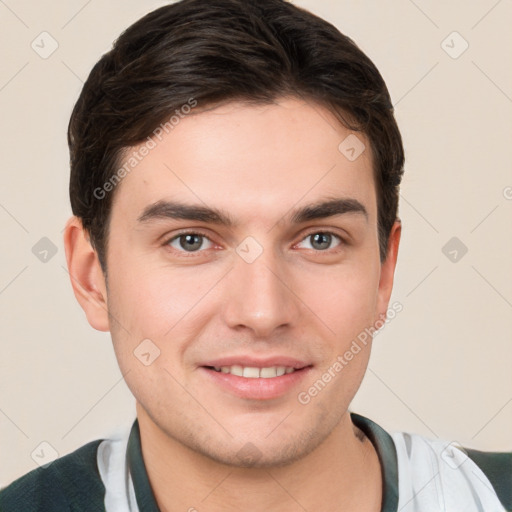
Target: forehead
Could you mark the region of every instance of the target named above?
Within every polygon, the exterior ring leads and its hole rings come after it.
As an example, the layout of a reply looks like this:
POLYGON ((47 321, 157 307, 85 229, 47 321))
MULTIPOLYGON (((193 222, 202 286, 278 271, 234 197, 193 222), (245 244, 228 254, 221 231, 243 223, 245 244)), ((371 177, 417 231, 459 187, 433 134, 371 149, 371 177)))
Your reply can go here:
POLYGON ((226 211, 242 222, 272 222, 299 203, 310 204, 323 197, 343 197, 356 199, 366 207, 369 218, 376 216, 376 198, 369 141, 363 134, 350 132, 327 110, 319 105, 297 99, 284 99, 271 105, 249 105, 245 103, 230 103, 213 109, 201 110, 201 104, 193 114, 183 116, 165 132, 138 146, 127 150, 122 165, 132 159, 133 166, 122 180, 115 192, 112 216, 120 215, 135 222, 147 206, 162 200, 172 200, 192 204, 200 203, 226 211))

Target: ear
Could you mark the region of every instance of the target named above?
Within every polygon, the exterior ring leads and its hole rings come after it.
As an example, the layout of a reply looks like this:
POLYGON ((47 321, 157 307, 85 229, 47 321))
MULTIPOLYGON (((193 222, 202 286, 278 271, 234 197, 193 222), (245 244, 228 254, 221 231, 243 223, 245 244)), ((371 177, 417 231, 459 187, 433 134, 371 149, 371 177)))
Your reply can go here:
POLYGON ((378 294, 377 313, 378 317, 376 320, 380 319, 385 320, 394 280, 394 273, 396 265, 401 234, 401 222, 398 218, 393 225, 389 236, 387 253, 385 261, 381 265, 381 272, 379 284, 378 294))
POLYGON ((107 303, 107 292, 105 278, 96 252, 91 245, 88 234, 83 228, 81 220, 73 215, 66 224, 64 234, 64 242, 67 264, 72 286, 75 296, 85 313, 89 323, 94 328, 101 331, 110 331, 107 303))

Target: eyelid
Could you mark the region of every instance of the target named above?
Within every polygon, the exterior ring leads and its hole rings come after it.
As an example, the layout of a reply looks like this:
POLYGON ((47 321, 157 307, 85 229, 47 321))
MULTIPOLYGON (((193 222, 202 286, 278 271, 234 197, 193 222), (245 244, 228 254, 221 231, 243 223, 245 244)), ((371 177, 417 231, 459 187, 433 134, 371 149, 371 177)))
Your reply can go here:
POLYGON ((339 238, 344 241, 350 236, 344 231, 345 234, 341 234, 339 229, 337 230, 333 228, 325 228, 314 226, 306 231, 305 235, 302 236, 301 240, 313 234, 320 233, 333 235, 339 238))

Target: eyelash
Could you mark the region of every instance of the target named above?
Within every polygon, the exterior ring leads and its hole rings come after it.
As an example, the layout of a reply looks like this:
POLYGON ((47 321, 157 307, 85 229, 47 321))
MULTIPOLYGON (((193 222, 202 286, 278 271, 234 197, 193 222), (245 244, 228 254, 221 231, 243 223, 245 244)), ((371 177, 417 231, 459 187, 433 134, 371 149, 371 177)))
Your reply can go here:
MULTIPOLYGON (((312 249, 307 249, 319 254, 323 253, 330 254, 340 251, 340 246, 347 245, 347 242, 338 234, 328 230, 318 230, 318 229, 308 233, 301 239, 299 243, 302 242, 312 235, 317 234, 331 235, 333 237, 338 239, 340 243, 333 249, 318 250, 312 249)), ((183 236, 190 235, 198 235, 204 237, 212 243, 214 243, 206 233, 200 230, 192 230, 188 231, 184 231, 174 235, 163 243, 163 247, 170 247, 170 243, 178 239, 183 236)), ((172 250, 186 255, 185 257, 193 257, 200 254, 209 249, 200 249, 196 251, 186 252, 188 251, 171 248, 172 250)))

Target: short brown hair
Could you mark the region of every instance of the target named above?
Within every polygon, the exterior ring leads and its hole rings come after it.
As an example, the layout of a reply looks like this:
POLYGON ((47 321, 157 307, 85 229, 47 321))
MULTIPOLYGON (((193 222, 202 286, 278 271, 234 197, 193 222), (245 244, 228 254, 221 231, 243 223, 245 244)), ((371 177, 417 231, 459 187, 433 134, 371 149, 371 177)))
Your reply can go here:
POLYGON ((238 100, 268 104, 281 97, 296 96, 319 103, 334 113, 347 128, 365 133, 371 145, 378 202, 378 227, 381 262, 385 259, 390 231, 397 217, 399 188, 403 172, 404 154, 400 133, 394 117, 391 99, 383 78, 369 58, 346 36, 326 21, 284 0, 182 0, 150 12, 123 32, 108 53, 104 54, 91 71, 71 115, 68 130, 68 142, 70 150, 70 197, 73 214, 81 219, 105 273, 108 232, 113 192, 100 197, 96 191, 113 177, 121 162, 124 150, 145 140, 178 109, 193 99, 201 106, 238 100))

